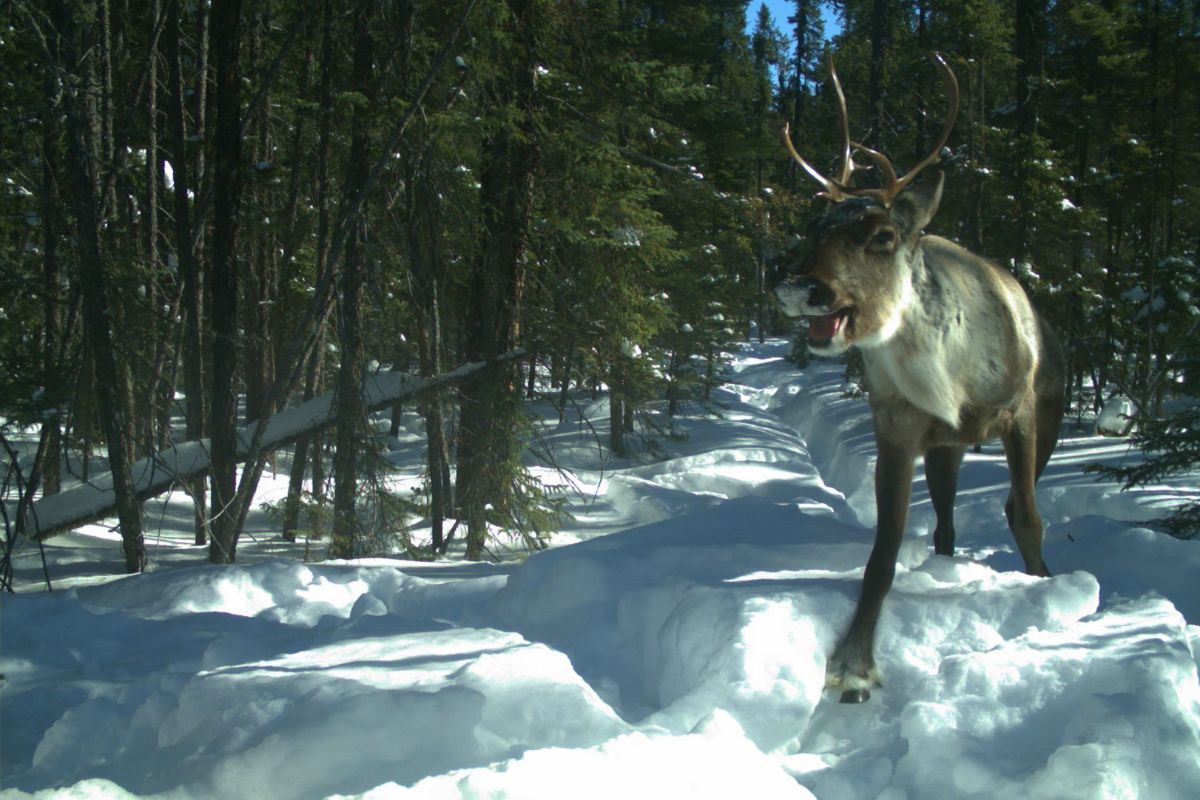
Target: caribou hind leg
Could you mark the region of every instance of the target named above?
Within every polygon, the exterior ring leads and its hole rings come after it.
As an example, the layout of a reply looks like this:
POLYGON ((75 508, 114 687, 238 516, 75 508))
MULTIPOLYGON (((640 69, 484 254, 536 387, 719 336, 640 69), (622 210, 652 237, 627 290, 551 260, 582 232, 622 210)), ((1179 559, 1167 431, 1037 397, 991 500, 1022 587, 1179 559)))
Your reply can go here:
POLYGON ((957 490, 958 473, 965 450, 961 447, 950 446, 930 448, 925 455, 925 474, 932 504, 936 514, 936 527, 934 533, 935 554, 951 556, 954 554, 955 534, 953 519, 954 504, 957 490))
POLYGON ((1043 527, 1036 506, 1034 490, 1057 444, 1065 411, 1065 356, 1057 339, 1043 319, 1039 318, 1040 336, 1044 351, 1035 376, 1035 398, 1032 409, 1019 414, 1002 438, 1011 474, 1012 487, 1004 511, 1030 575, 1050 576, 1041 553, 1043 527))
POLYGON ((1008 523, 1025 564, 1026 572, 1031 575, 1046 577, 1050 575, 1042 556, 1043 526, 1036 506, 1035 487, 1039 471, 1038 456, 1038 438, 1033 425, 1016 421, 1001 436, 1010 471, 1011 489, 1005 508, 1008 523))

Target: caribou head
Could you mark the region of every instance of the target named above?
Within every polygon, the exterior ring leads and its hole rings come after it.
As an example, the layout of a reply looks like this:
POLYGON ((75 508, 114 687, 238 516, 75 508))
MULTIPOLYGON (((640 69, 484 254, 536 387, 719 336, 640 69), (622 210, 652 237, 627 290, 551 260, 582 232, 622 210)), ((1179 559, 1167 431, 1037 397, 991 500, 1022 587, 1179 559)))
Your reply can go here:
POLYGON ((896 331, 903 310, 911 300, 909 260, 923 229, 933 217, 941 197, 943 175, 919 187, 907 188, 913 179, 937 159, 956 121, 960 91, 954 74, 940 54, 934 59, 948 90, 949 105, 941 136, 926 157, 900 177, 887 156, 851 139, 845 97, 831 57, 829 69, 838 100, 843 145, 837 177, 825 176, 796 151, 786 124, 782 136, 790 156, 823 188, 817 195, 832 202, 824 214, 810 224, 806 235, 807 253, 775 290, 783 312, 790 317, 808 317, 808 347, 820 355, 835 355, 854 345, 863 348, 886 342, 896 331), (855 152, 863 154, 878 170, 883 182, 879 187, 861 188, 851 185, 854 172, 865 167, 854 160, 855 152))

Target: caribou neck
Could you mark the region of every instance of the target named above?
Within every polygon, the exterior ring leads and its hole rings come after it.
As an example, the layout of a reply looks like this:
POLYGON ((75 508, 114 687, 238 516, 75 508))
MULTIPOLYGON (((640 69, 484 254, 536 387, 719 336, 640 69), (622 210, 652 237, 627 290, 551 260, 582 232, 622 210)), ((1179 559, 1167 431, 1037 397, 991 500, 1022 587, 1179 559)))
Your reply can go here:
MULTIPOLYGON (((901 290, 906 299, 896 317, 892 334, 872 346, 862 347, 866 380, 873 406, 889 405, 889 413, 916 410, 954 430, 961 429, 964 408, 972 403, 972 388, 963 378, 971 362, 979 356, 979 348, 965 322, 960 286, 946 275, 935 260, 928 257, 927 248, 930 237, 922 237, 900 271, 905 284, 901 290)), ((916 423, 920 415, 910 415, 916 423)))

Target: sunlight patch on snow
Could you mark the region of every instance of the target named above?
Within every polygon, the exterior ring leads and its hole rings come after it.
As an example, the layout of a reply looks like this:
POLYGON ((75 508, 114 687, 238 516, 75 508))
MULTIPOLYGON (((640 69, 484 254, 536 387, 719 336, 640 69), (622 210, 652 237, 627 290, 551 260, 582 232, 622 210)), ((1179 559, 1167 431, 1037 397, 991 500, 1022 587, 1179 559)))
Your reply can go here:
POLYGON ((524 798, 577 798, 581 800, 610 800, 615 797, 685 797, 697 800, 725 800, 732 797, 751 797, 763 800, 811 800, 813 794, 795 782, 769 758, 731 729, 737 726, 726 720, 708 725, 692 735, 676 736, 636 732, 615 738, 593 749, 541 749, 485 769, 475 769, 429 778, 409 788, 388 784, 356 797, 366 800, 421 798, 425 800, 461 800, 503 797, 524 798))
POLYGON ((781 581, 815 579, 847 580, 861 577, 863 569, 837 570, 813 568, 815 569, 785 570, 761 570, 725 579, 725 583, 745 583, 761 581, 781 581))

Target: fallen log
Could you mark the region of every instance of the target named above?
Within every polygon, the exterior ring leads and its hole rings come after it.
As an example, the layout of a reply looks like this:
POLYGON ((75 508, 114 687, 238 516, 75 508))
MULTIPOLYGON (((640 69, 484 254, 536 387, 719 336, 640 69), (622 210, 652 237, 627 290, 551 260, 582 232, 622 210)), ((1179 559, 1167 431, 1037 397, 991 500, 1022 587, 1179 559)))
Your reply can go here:
MULTIPOLYGON (((42 541, 87 523, 110 516, 115 510, 115 496, 111 474, 105 473, 87 483, 77 485, 35 501, 26 515, 23 530, 32 539, 42 541)), ((210 464, 208 439, 181 443, 157 452, 134 463, 131 469, 137 501, 143 502, 208 469, 210 464)), ((368 410, 375 411, 451 386, 484 369, 488 365, 480 361, 428 379, 397 372, 378 373, 364 381, 363 392, 368 410)), ((332 393, 327 393, 268 417, 258 452, 269 452, 291 444, 304 435, 320 431, 335 424, 335 410, 332 393)), ((244 461, 260 420, 238 429, 238 461, 244 461)), ((518 349, 499 357, 496 362, 516 361, 525 357, 525 351, 518 349)))

